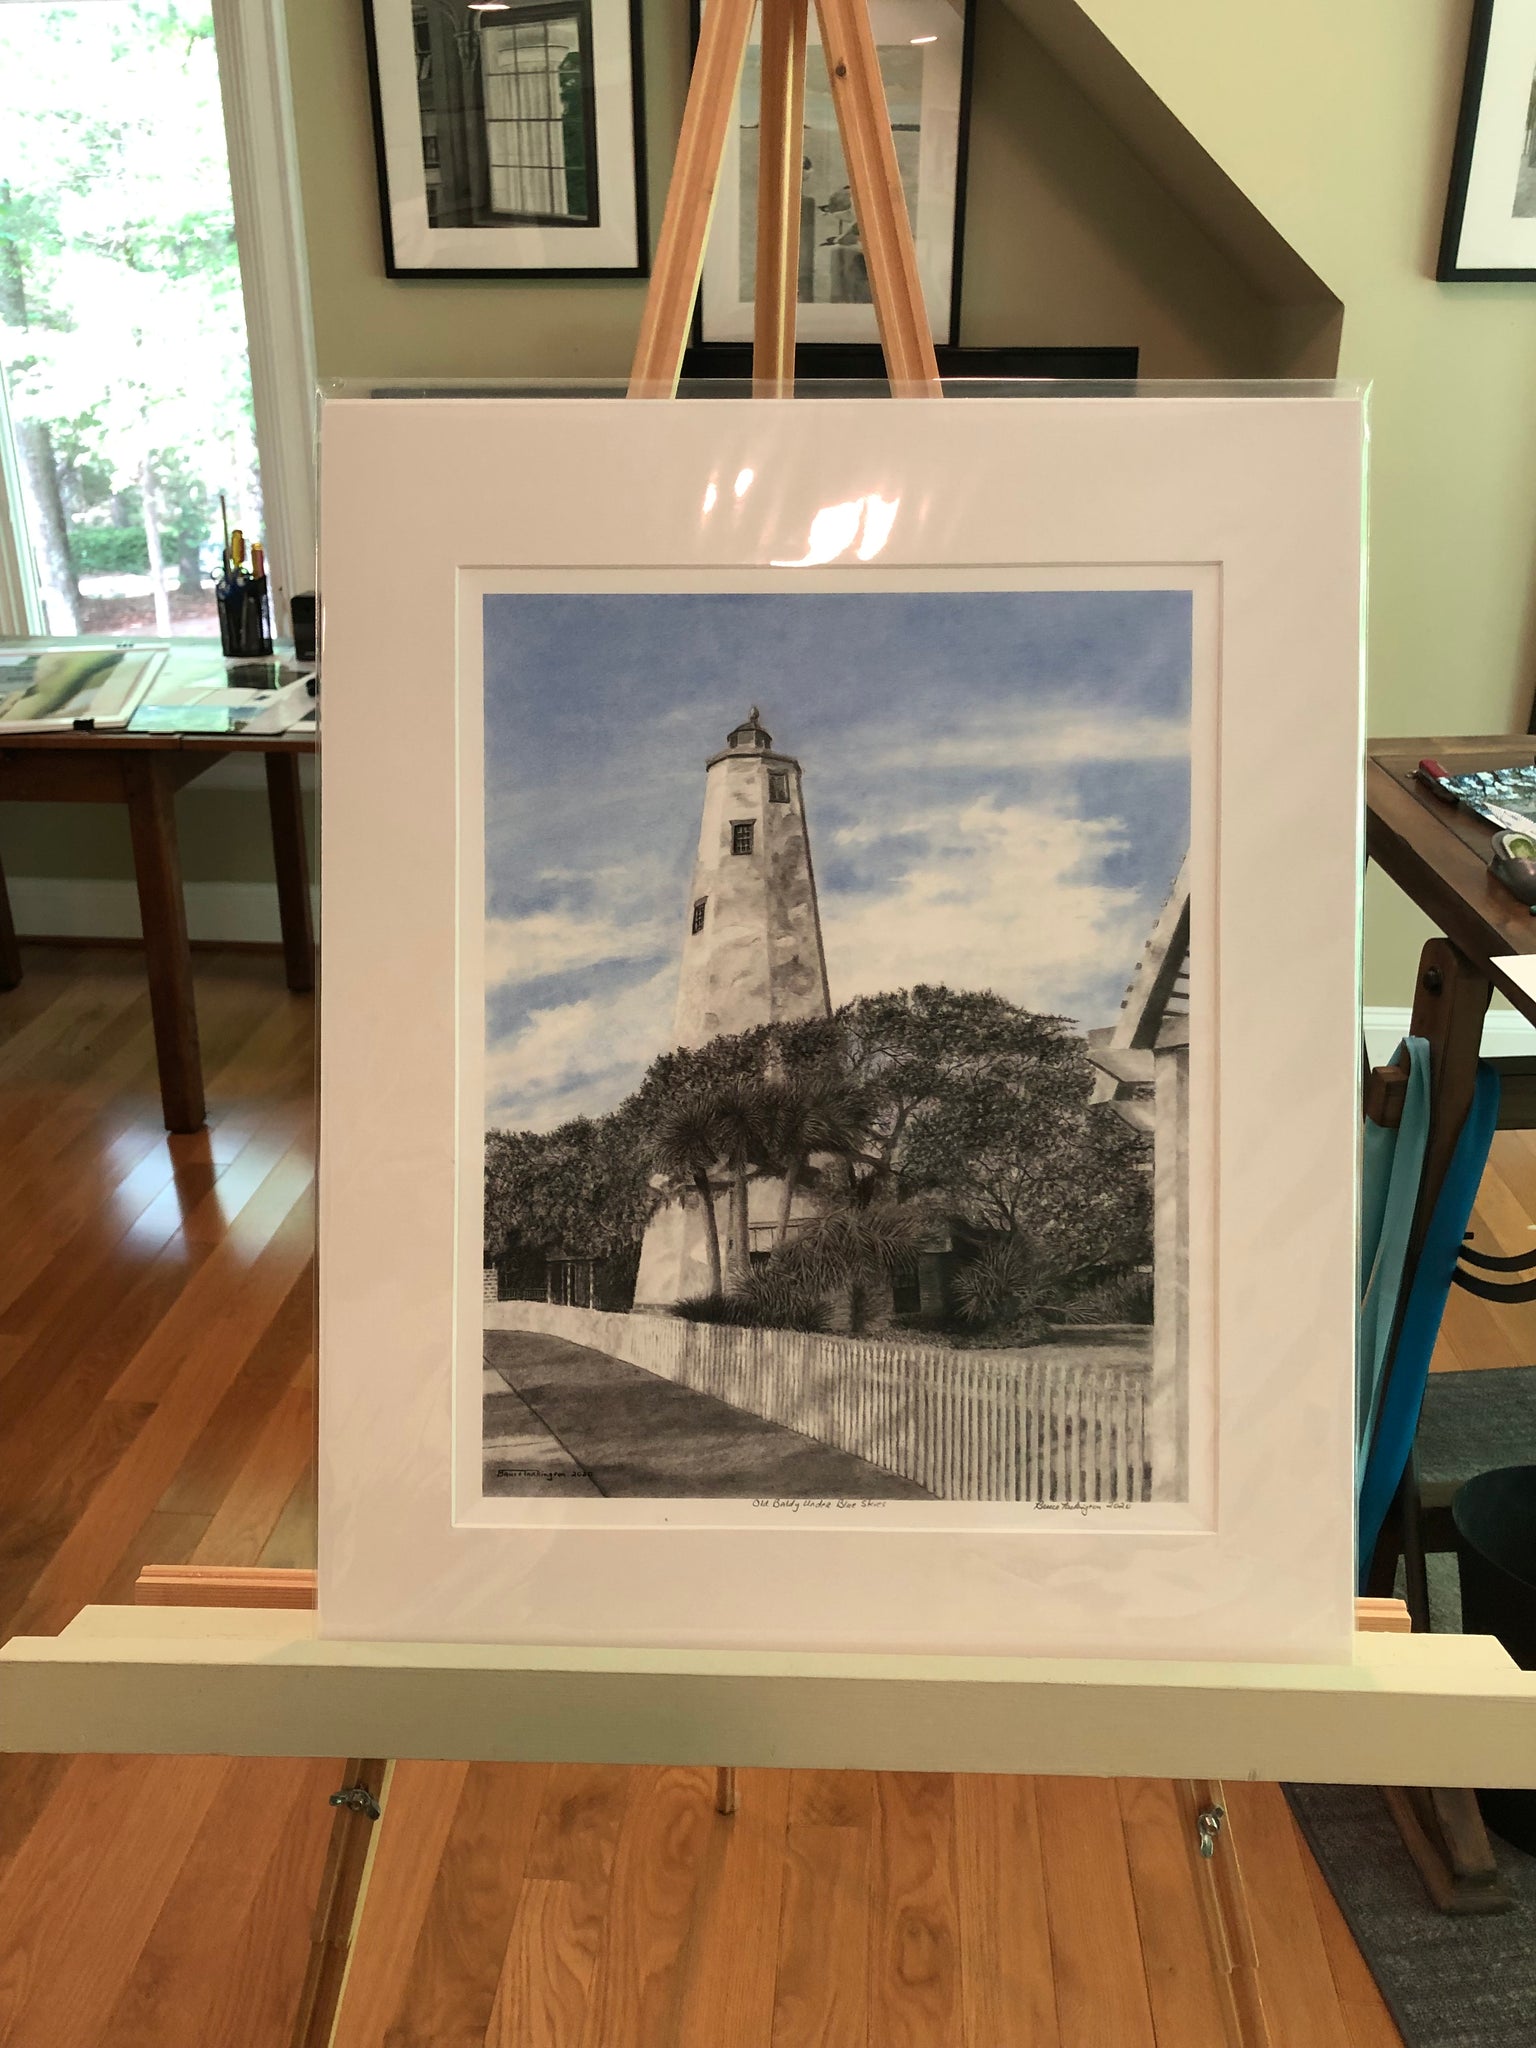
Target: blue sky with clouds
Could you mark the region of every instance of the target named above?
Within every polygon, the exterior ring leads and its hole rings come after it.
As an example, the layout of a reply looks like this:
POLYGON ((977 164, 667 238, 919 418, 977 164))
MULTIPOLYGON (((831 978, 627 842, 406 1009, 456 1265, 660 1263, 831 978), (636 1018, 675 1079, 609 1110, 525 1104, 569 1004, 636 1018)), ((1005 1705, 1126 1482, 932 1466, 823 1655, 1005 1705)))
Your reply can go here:
POLYGON ((1191 597, 1178 591, 497 595, 485 599, 487 1123, 540 1128, 617 1105, 668 1040, 708 758, 755 702, 778 748, 800 759, 833 1001, 925 980, 986 989, 1091 1026, 1111 1022, 1138 951, 1172 883, 1188 840, 1191 597))

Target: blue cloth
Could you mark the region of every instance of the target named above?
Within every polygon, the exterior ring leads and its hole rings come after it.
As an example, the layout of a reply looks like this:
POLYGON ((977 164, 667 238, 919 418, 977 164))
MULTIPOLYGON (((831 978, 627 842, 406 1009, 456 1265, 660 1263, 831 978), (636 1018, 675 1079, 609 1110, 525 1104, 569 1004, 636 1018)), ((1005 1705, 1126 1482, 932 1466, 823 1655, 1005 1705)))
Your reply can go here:
MULTIPOLYGON (((1422 1133, 1417 1103, 1406 1147, 1401 1126, 1388 1168, 1388 1187, 1368 1186, 1362 1211, 1377 1218, 1375 1253, 1363 1296, 1361 1314, 1357 1566, 1361 1591, 1390 1505, 1409 1462, 1433 1352, 1452 1280, 1497 1123, 1501 1081, 1495 1068, 1480 1063, 1473 1101, 1450 1162, 1409 1287, 1395 1346, 1389 1339, 1407 1244, 1401 1213, 1406 1201, 1409 1219, 1422 1175, 1428 1104, 1428 1046, 1423 1040, 1409 1040, 1411 1097, 1415 1096, 1420 1049, 1424 1073, 1422 1133)), ((1376 1175, 1382 1171, 1383 1147, 1367 1147, 1367 1176, 1371 1175, 1371 1149, 1377 1152, 1376 1175)))
POLYGON ((1427 1039, 1413 1038, 1401 1042, 1393 1063, 1408 1055, 1408 1078, 1400 1122, 1393 1128, 1365 1121, 1362 1172, 1359 1338, 1357 1353, 1356 1444, 1356 1497, 1363 1485, 1369 1448, 1375 1433, 1414 1211, 1417 1203, 1429 1130, 1430 1051, 1427 1039))

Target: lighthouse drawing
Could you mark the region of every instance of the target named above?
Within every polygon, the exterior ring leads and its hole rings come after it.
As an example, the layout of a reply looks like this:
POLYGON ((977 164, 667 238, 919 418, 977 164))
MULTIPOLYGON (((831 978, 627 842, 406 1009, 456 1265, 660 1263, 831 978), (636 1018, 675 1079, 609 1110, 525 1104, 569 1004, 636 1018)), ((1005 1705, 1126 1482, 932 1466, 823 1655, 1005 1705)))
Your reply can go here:
MULTIPOLYGON (((777 750, 755 704, 707 763, 699 842, 683 921, 682 958, 672 1040, 677 1047, 696 1048, 715 1038, 763 1025, 826 1018, 831 1006, 799 761, 777 750)), ((710 1282, 705 1219, 697 1203, 677 1198, 665 1204, 647 1225, 634 1301, 636 1310, 669 1310, 680 1299, 707 1291, 710 1282)), ((748 1230, 769 1237, 779 1216, 782 1190, 774 1180, 758 1179, 752 1185, 748 1230)), ((715 1200, 720 1240, 729 1255, 743 1251, 729 1242, 731 1226, 723 1181, 715 1200)))

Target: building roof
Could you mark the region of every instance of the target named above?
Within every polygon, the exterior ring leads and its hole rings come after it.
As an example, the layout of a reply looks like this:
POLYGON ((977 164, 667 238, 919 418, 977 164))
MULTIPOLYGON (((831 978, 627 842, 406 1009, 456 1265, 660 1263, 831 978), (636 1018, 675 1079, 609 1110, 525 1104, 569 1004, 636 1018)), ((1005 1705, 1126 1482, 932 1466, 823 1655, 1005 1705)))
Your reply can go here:
POLYGON ((1089 1058, 1098 1070, 1093 1102, 1109 1104, 1133 1128, 1149 1132, 1152 1120, 1151 1101, 1155 1052, 1188 1044, 1189 885, 1186 860, 1135 965, 1114 1026, 1087 1034, 1089 1058))
POLYGON ((772 747, 772 737, 762 725, 758 706, 752 705, 747 719, 730 732, 727 738, 727 748, 738 751, 770 751, 772 747))

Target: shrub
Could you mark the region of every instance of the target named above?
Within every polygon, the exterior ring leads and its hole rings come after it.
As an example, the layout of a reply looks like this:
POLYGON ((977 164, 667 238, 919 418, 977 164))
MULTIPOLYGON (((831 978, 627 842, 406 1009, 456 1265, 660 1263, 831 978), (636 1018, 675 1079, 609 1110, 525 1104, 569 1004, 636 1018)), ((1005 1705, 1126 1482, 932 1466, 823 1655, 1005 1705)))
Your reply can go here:
POLYGON ((689 1321, 739 1327, 773 1328, 804 1331, 824 1331, 829 1321, 825 1305, 786 1276, 768 1272, 757 1273, 739 1290, 721 1293, 707 1293, 679 1300, 672 1308, 673 1315, 689 1321))
POLYGON ((146 574, 149 567, 146 537, 140 528, 100 527, 77 527, 70 533, 70 547, 77 574, 146 574))
POLYGON ((1074 1326, 1119 1323, 1151 1324, 1154 1319, 1153 1273, 1145 1269, 1127 1268, 1098 1281, 1073 1298, 1056 1306, 1055 1313, 1060 1320, 1074 1326))
POLYGON ((671 1313, 678 1318, 699 1323, 723 1324, 736 1320, 731 1313, 732 1298, 722 1293, 706 1293, 681 1299, 672 1305, 671 1313))
POLYGON ((984 1246, 975 1259, 960 1268, 953 1277, 953 1292, 961 1318, 968 1323, 986 1325, 1015 1315, 1021 1308, 1038 1306, 1040 1291, 1025 1254, 1014 1240, 984 1246))

